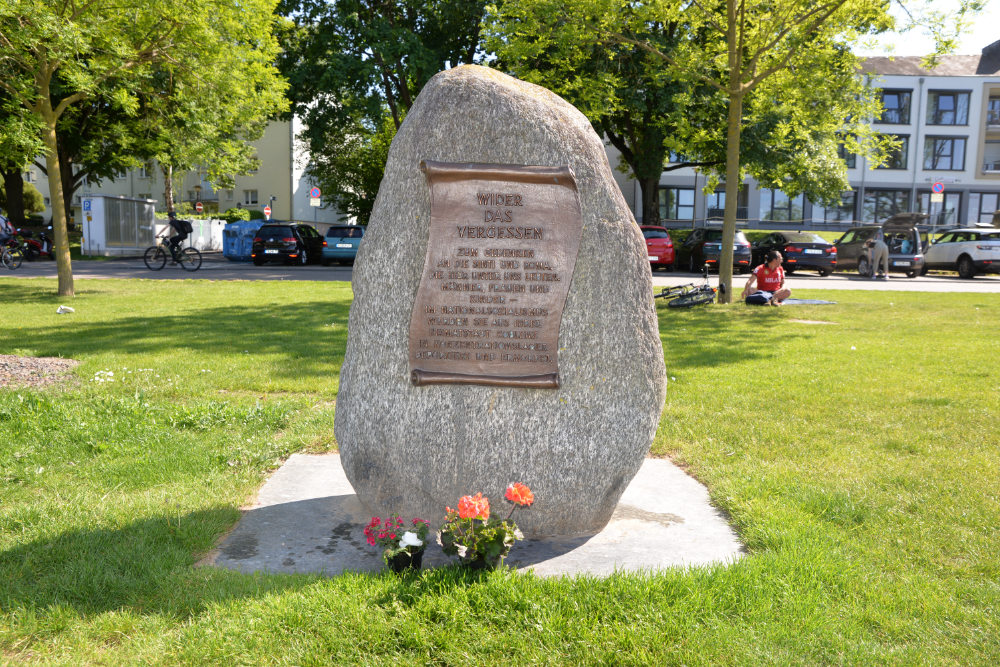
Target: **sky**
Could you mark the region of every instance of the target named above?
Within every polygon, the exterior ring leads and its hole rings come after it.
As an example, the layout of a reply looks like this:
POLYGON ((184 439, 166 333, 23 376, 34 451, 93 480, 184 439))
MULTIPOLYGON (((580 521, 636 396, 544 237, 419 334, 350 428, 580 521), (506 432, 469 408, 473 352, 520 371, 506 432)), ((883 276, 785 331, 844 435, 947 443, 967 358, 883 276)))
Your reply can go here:
MULTIPOLYGON (((987 0, 986 7, 960 35, 958 48, 953 52, 958 55, 978 55, 984 47, 1000 39, 1000 0, 987 0)), ((917 30, 902 35, 892 34, 882 37, 870 48, 855 48, 855 54, 866 56, 888 55, 903 56, 923 56, 933 50, 933 39, 917 30)), ((934 7, 944 10, 952 8, 957 4, 954 0, 933 0, 934 7)))

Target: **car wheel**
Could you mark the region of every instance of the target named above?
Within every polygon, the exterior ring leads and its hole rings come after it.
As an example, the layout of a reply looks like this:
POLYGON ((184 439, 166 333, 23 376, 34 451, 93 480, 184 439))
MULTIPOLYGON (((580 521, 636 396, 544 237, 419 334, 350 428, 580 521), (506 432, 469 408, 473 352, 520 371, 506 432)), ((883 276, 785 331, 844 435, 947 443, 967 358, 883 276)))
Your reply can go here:
POLYGON ((254 257, 253 260, 253 264, 256 266, 261 266, 263 265, 265 260, 261 257, 254 257))
POLYGON ((975 268, 971 258, 965 255, 959 258, 957 268, 959 277, 963 279, 971 279, 975 277, 975 268))
POLYGON ((789 267, 784 269, 784 272, 789 275, 791 275, 795 273, 796 269, 795 267, 789 267))
POLYGON ((866 277, 870 277, 872 274, 870 270, 868 259, 864 257, 860 257, 858 261, 858 265, 857 270, 860 275, 866 277))
POLYGON ((669 273, 670 273, 674 272, 675 268, 674 264, 672 262, 671 264, 665 265, 665 271, 669 273))
POLYGON ((906 272, 906 277, 910 278, 914 278, 918 275, 916 270, 911 270, 906 272))
POLYGON ((928 270, 928 266, 925 264, 921 269, 920 274, 921 276, 925 276, 927 274, 928 270))
POLYGON ((827 269, 819 269, 817 274, 821 277, 827 277, 830 273, 831 272, 827 269))

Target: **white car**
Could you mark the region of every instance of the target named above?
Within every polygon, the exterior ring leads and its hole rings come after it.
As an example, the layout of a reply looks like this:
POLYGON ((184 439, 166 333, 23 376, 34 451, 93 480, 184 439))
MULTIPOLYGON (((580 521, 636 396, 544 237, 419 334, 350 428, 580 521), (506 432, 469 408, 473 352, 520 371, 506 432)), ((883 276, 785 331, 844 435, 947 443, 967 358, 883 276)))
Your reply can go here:
POLYGON ((1000 273, 1000 229, 990 228, 963 228, 948 231, 925 251, 925 269, 934 269, 957 270, 960 278, 971 279, 978 273, 1000 273))

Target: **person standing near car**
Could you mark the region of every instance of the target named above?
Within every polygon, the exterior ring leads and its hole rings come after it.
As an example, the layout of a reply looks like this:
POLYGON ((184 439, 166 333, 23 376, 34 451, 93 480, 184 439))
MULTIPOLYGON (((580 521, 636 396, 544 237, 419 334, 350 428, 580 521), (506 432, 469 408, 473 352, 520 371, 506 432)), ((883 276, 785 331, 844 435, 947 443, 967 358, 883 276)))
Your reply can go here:
POLYGON ((755 268, 742 291, 741 297, 745 299, 748 305, 760 305, 769 304, 775 306, 780 306, 784 300, 790 297, 791 290, 785 286, 785 276, 782 266, 783 257, 779 251, 771 249, 766 256, 765 262, 755 268), (755 282, 757 291, 751 293, 755 282))
POLYGON ((872 279, 887 279, 889 267, 889 254, 888 247, 885 242, 882 230, 878 230, 875 235, 869 242, 869 264, 871 268, 871 275, 872 279))

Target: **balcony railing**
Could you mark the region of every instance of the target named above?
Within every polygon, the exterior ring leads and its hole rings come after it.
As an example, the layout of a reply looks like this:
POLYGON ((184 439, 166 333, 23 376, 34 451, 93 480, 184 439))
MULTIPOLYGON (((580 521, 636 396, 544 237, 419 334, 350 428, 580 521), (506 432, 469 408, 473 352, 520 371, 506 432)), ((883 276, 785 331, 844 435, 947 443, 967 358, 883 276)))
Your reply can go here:
POLYGON ((1000 173, 1000 159, 995 161, 988 161, 983 164, 983 173, 1000 173))
POLYGON ((992 129, 1000 129, 1000 110, 991 109, 987 111, 986 122, 987 128, 992 129))

